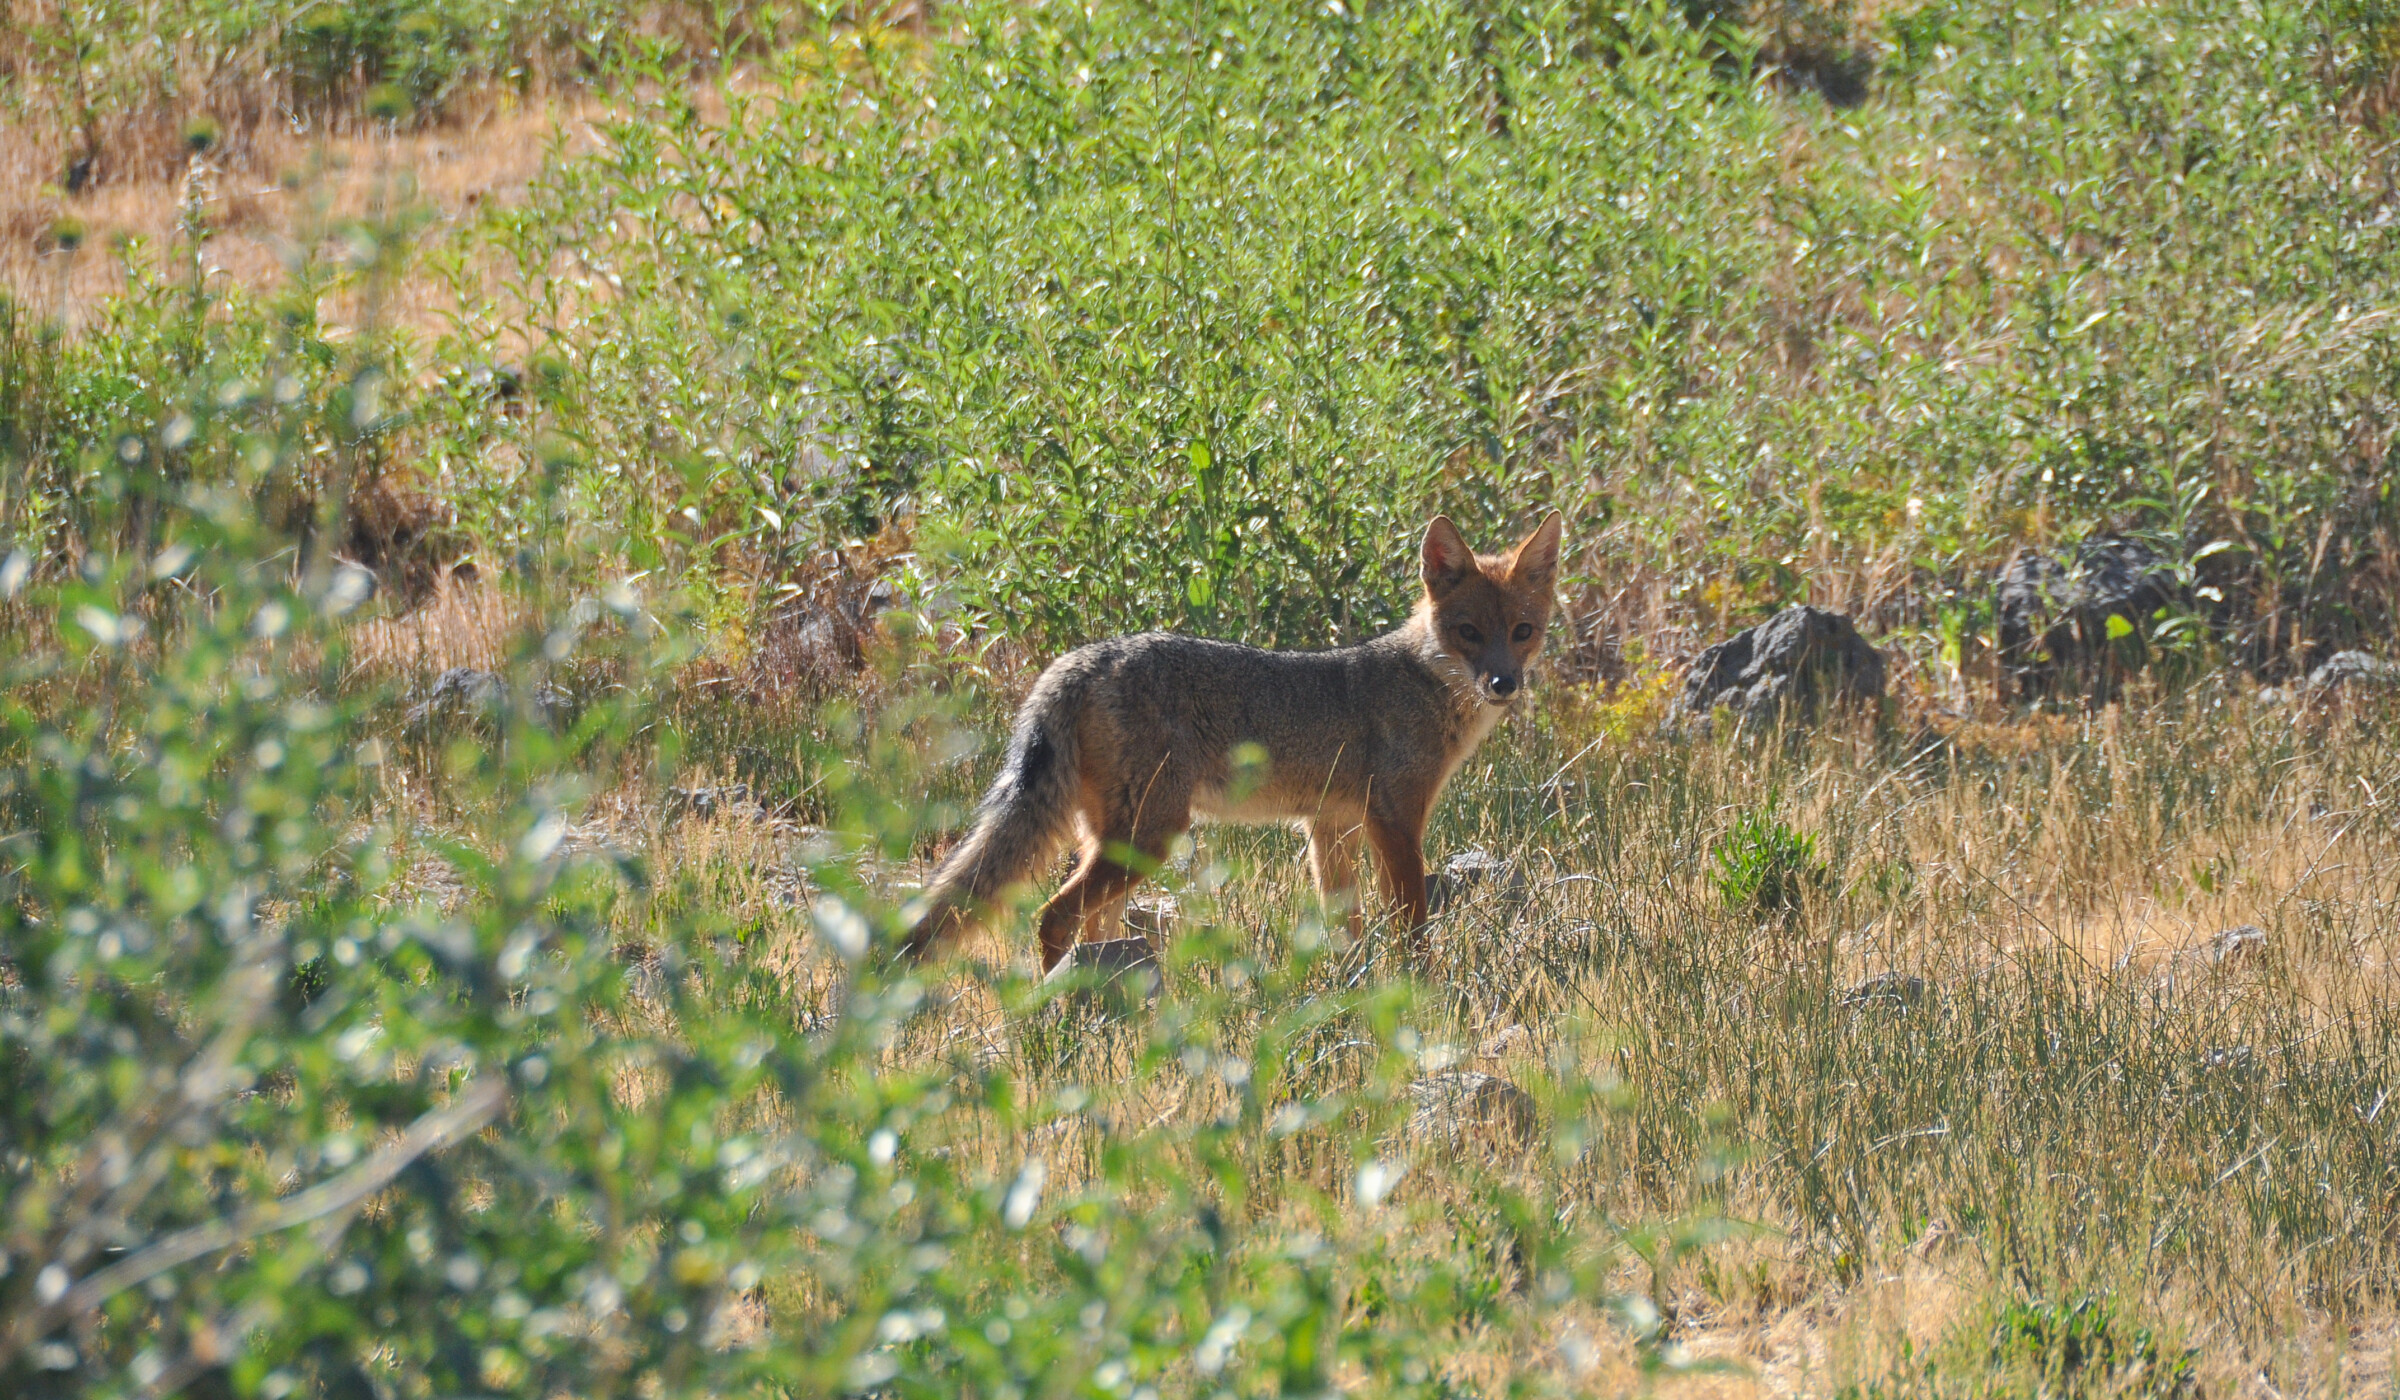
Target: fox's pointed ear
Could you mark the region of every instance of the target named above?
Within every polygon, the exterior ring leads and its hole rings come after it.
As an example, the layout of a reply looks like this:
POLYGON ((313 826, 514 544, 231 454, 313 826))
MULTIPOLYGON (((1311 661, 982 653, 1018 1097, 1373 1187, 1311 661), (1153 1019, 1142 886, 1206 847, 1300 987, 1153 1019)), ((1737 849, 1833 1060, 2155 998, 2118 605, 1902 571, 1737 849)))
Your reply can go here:
POLYGON ((1555 578, 1563 525, 1563 515, 1554 509, 1536 529, 1523 540, 1512 553, 1509 574, 1511 582, 1547 592, 1555 578))
POLYGON ((1436 516, 1428 525, 1421 548, 1421 567, 1423 580, 1428 593, 1437 597, 1448 592, 1477 568, 1476 558, 1456 527, 1447 516, 1436 516))

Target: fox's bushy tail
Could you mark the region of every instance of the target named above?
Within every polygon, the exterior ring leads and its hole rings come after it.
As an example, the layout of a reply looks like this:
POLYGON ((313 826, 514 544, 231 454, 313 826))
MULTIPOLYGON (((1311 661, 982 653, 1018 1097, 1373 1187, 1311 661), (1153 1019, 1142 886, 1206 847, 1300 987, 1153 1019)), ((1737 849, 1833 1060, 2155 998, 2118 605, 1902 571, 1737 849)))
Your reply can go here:
POLYGON ((914 960, 970 928, 1011 889, 1033 877, 1067 837, 1074 816, 1078 744, 1071 706, 1058 703, 1064 697, 1038 693, 1050 687, 1039 687, 1019 717, 1002 771, 980 803, 971 830, 942 861, 925 890, 926 907, 901 944, 902 956, 914 960))

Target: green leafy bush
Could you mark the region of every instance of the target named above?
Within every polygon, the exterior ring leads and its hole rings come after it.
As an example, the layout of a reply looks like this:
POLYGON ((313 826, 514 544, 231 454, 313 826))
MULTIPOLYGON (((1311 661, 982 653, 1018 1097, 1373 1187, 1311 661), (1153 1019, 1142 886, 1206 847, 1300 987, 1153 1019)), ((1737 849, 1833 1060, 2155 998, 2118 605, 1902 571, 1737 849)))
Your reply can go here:
POLYGON ((2045 1300, 2012 1300, 1993 1324, 1989 1359, 1996 1368, 2027 1370, 2042 1393, 2064 1396, 2095 1395, 2154 1397, 2163 1400, 2197 1394, 2194 1352, 2164 1349, 2150 1328, 2127 1325, 2107 1298, 2085 1296, 2068 1305, 2045 1300))
POLYGON ((1728 908, 1762 914, 1793 914, 1800 909, 1805 887, 1825 883, 1825 866, 1817 859, 1815 836, 1798 831, 1773 814, 1771 803, 1768 809, 1743 812, 1712 849, 1713 882, 1728 908))
MULTIPOLYGON (((1803 25, 1778 44, 1881 55, 1872 101, 1835 110, 1747 65, 1778 17, 1672 7, 1396 4, 952 5, 925 36, 870 24, 781 26, 762 10, 695 17, 430 3, 257 16, 306 60, 228 44, 228 65, 402 87, 418 101, 512 67, 536 30, 573 36, 618 107, 593 158, 568 161, 445 249, 460 315, 392 379, 411 402, 410 460, 478 545, 504 557, 522 544, 529 479, 557 464, 573 520, 637 570, 769 599, 831 549, 874 535, 950 619, 1056 645, 1131 626, 1178 625, 1287 643, 1360 637, 1398 614, 1408 536, 1437 507, 1494 534, 1554 503, 1570 510, 1591 607, 1650 576, 1671 614, 1720 621, 1813 584, 1938 638, 1976 608, 2014 543, 2133 528, 2207 561, 2208 629, 2265 666, 2308 646, 2375 635, 2394 616, 2389 559, 2395 325, 2374 308, 2400 248, 2367 169, 2377 138, 2338 109, 2374 23, 2319 7, 2185 0, 2171 20, 2089 7, 2036 27, 1976 6, 1923 6, 1837 40, 1803 25), (557 453, 538 453, 469 379, 478 364, 534 388, 557 453), (751 76, 696 94, 691 65, 732 45, 758 58, 751 76)), ((135 315, 66 395, 139 397, 155 353, 135 315)), ((19 79, 25 100, 69 91, 63 67, 19 79)))
POLYGON ((1971 7, 1895 16, 1893 68, 1875 101, 1837 113, 1726 68, 1721 34, 1666 8, 1600 22, 1577 7, 956 6, 939 44, 843 41, 784 54, 778 84, 702 104, 664 82, 612 124, 603 157, 562 167, 492 231, 520 301, 485 324, 567 323, 572 411, 640 559, 680 556, 693 511, 711 542, 744 538, 769 568, 896 520, 912 529, 923 587, 980 619, 1063 641, 1161 622, 1286 642, 1356 636, 1391 620, 1407 535, 1436 506, 1502 525, 1555 502, 1616 572, 1658 569, 1695 610, 1728 578, 1770 566, 1788 581, 1904 558, 1920 581, 1886 606, 1917 622, 1979 596, 2012 542, 2124 526, 2174 532, 2182 555, 2222 541, 2214 625, 2284 647, 2294 627, 2350 629, 2388 609, 2375 540, 2394 510, 2381 451, 2356 425, 2393 416, 2394 327, 2367 308, 2399 248, 2370 188, 2323 173, 2356 168, 2364 137, 2327 116, 2324 78, 2270 56, 2334 42, 2316 11, 2200 2, 2166 23, 2116 10, 2079 9, 2037 27, 1971 7), (613 289, 590 297, 553 270, 579 259, 613 289))

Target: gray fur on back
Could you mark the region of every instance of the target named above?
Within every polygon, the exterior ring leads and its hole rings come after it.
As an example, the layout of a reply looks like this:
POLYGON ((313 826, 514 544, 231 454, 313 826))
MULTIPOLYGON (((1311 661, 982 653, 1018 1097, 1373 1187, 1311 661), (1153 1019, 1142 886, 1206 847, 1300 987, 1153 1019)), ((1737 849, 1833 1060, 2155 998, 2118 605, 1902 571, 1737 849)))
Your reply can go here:
POLYGON ((1234 755, 1241 745, 1257 744, 1268 753, 1267 782, 1281 788, 1297 778, 1347 789, 1344 779, 1432 749, 1429 736, 1459 729, 1460 698, 1396 634, 1351 647, 1315 652, 1272 651, 1228 642, 1156 632, 1107 639, 1070 652, 1046 670, 1029 699, 1012 749, 1025 745, 1046 725, 1073 715, 1112 726, 1111 745, 1132 752, 1152 751, 1197 765, 1200 786, 1221 787, 1231 781, 1234 755))

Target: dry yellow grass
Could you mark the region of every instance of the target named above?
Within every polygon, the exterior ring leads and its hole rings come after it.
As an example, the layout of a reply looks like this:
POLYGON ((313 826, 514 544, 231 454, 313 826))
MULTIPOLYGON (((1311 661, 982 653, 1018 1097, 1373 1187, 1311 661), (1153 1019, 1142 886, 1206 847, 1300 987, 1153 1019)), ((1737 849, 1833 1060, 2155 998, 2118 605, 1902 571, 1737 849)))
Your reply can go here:
POLYGON ((431 675, 455 667, 498 670, 524 636, 531 610, 519 602, 512 602, 498 586, 448 572, 439 579, 430 598, 415 607, 368 621, 357 630, 350 655, 351 664, 364 676, 395 681, 431 675))
MULTIPOLYGON (((207 274, 249 294, 267 293, 282 285, 295 241, 324 239, 333 229, 400 201, 422 206, 431 240, 473 221, 488 207, 517 200, 554 155, 586 152, 594 143, 592 102, 569 95, 545 101, 521 101, 505 96, 420 131, 305 136, 268 124, 237 148, 217 149, 165 170, 144 168, 70 196, 58 185, 59 154, 28 132, 0 123, 0 291, 51 313, 72 331, 88 326, 126 285, 125 244, 137 242, 152 261, 171 256, 189 202, 208 231, 197 252, 207 274), (71 251, 59 248, 53 231, 64 222, 81 228, 82 247, 71 251)), ((389 290, 376 313, 380 326, 422 333, 438 332, 457 305, 450 286, 435 277, 416 276, 389 290)), ((325 308, 332 325, 355 324, 362 308, 354 301, 325 308)))

